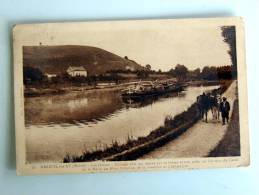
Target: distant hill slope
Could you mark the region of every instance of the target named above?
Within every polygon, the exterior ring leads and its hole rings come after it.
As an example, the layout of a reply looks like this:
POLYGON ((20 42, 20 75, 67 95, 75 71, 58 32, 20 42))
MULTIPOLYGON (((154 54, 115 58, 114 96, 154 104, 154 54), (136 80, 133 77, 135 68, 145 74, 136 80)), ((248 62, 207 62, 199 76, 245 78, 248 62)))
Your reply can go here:
POLYGON ((106 73, 106 71, 113 70, 126 70, 127 65, 133 69, 139 70, 144 68, 132 60, 125 59, 119 56, 105 50, 99 48, 87 46, 65 45, 60 46, 23 46, 23 62, 24 66, 36 67, 40 69, 45 73, 60 74, 65 72, 69 66, 81 66, 85 67, 89 75, 106 73))

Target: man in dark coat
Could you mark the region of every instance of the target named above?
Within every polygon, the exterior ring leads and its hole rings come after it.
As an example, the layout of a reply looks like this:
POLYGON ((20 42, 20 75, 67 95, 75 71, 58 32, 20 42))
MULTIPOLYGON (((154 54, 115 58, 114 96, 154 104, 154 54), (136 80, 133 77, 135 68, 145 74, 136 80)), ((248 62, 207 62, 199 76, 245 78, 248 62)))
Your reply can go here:
POLYGON ((223 97, 223 100, 220 104, 220 110, 222 117, 222 124, 225 125, 225 120, 226 120, 228 124, 229 118, 230 105, 229 102, 228 102, 226 97, 223 97))

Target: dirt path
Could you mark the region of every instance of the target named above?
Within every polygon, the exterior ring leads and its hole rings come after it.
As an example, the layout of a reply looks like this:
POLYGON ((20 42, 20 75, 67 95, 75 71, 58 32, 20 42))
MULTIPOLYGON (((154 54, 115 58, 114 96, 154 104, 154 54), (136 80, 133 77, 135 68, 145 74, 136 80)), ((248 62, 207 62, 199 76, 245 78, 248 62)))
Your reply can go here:
MULTIPOLYGON (((222 126, 221 121, 212 120, 212 116, 211 111, 208 116, 208 123, 201 121, 197 123, 177 139, 172 141, 165 145, 145 155, 139 159, 162 158, 166 158, 197 157, 201 157, 208 156, 211 150, 213 150, 223 138, 227 130, 227 125, 222 126)), ((236 97, 236 86, 237 84, 235 80, 224 94, 231 106, 229 117, 232 113, 233 104, 236 97)))

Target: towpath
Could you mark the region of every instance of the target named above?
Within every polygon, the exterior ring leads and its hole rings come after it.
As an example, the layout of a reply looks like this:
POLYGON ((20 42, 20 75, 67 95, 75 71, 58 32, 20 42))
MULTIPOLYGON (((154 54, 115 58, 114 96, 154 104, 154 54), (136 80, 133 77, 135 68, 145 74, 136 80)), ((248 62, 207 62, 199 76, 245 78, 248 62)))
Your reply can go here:
MULTIPOLYGON (((223 138, 227 130, 227 125, 222 125, 221 121, 217 121, 213 120, 211 112, 209 112, 208 117, 208 124, 201 120, 176 139, 161 147, 147 154, 139 159, 150 159, 154 158, 158 159, 175 158, 202 157, 207 156, 211 150, 213 150, 223 138)), ((231 116, 234 101, 236 98, 236 87, 237 83, 235 80, 226 91, 223 96, 227 97, 228 102, 229 101, 231 108, 229 116, 231 116)))

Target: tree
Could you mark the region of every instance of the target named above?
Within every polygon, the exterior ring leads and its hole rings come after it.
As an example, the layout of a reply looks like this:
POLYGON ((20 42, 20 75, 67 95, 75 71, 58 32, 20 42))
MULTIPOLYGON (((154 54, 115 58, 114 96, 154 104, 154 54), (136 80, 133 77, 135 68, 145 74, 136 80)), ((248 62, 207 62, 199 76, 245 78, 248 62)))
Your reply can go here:
POLYGON ((28 84, 30 82, 34 83, 35 82, 39 82, 43 80, 44 76, 41 70, 37 68, 26 66, 24 67, 23 68, 23 76, 24 84, 28 84))
POLYGON ((236 33, 235 26, 222 26, 221 29, 222 33, 221 33, 224 39, 223 40, 229 45, 229 49, 228 53, 230 56, 232 63, 232 72, 233 76, 236 76, 237 72, 237 65, 236 48, 236 33))
POLYGON ((137 76, 142 79, 145 78, 146 78, 150 75, 149 74, 147 71, 143 70, 140 70, 137 72, 137 76))
POLYGON ((196 76, 199 76, 201 72, 200 68, 195 68, 197 69, 193 70, 194 74, 196 74, 196 76))
POLYGON ((197 68, 193 70, 189 70, 187 74, 188 81, 190 79, 191 80, 195 80, 200 79, 200 75, 201 73, 200 68, 197 68))
POLYGON ((186 78, 186 74, 187 76, 188 71, 187 67, 183 66, 185 65, 177 64, 174 70, 175 75, 178 79, 179 80, 185 80, 186 78))
POLYGON ((148 64, 145 66, 148 71, 151 71, 151 66, 152 65, 148 64))
POLYGON ((119 81, 119 77, 118 73, 111 73, 111 77, 110 75, 112 81, 116 82, 117 84, 119 81))
POLYGON ((168 72, 171 76, 176 77, 175 70, 174 68, 170 69, 168 72))
POLYGON ((219 80, 220 79, 232 79, 232 66, 220 66, 222 67, 217 67, 217 72, 219 80))
POLYGON ((202 78, 206 80, 214 80, 218 79, 217 67, 216 69, 216 67, 212 67, 206 66, 202 69, 201 76, 202 78))

